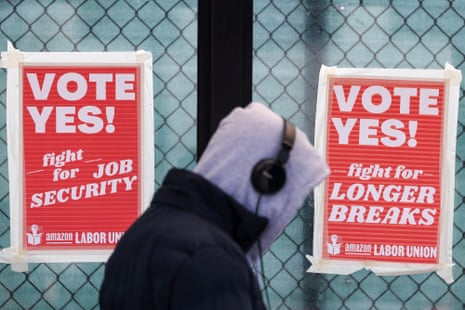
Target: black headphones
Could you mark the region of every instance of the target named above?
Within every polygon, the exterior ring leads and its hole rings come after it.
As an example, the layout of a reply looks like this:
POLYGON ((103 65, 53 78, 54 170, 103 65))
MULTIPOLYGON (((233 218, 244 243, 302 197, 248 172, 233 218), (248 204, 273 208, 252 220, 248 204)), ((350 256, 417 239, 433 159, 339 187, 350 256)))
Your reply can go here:
POLYGON ((255 165, 252 171, 251 178, 252 184, 256 191, 262 194, 273 194, 280 190, 284 185, 286 181, 286 172, 284 166, 287 161, 288 161, 290 153, 293 147, 295 139, 296 131, 294 126, 283 118, 284 123, 283 136, 280 149, 275 159, 262 159, 255 165))

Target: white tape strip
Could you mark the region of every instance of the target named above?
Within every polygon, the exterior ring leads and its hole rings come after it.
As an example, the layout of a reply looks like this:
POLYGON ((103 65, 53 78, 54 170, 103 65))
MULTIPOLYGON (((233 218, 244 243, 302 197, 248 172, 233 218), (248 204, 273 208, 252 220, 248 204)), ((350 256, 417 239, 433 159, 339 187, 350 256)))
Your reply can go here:
POLYGON ((8 49, 6 55, 6 66, 8 69, 13 68, 18 68, 19 64, 19 63, 23 63, 24 59, 24 57, 23 53, 16 49, 14 47, 11 42, 8 42, 8 49))

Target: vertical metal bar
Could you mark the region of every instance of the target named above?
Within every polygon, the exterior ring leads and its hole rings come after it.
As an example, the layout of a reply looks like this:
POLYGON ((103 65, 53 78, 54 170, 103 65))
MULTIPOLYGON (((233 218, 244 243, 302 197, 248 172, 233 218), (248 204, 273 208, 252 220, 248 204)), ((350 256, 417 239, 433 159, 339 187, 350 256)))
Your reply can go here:
POLYGON ((197 116, 198 120, 197 145, 197 159, 201 156, 212 134, 218 125, 219 121, 231 111, 234 107, 247 105, 251 101, 252 83, 252 33, 253 11, 253 0, 199 0, 198 11, 198 109, 197 116))

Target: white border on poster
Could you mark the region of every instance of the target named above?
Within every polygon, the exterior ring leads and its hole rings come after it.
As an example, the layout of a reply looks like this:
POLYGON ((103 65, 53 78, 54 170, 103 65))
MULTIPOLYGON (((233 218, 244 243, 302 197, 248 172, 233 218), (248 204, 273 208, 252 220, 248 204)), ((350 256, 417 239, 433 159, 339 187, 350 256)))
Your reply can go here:
POLYGON ((381 276, 392 276, 431 272, 437 272, 448 284, 453 282, 452 266, 453 228, 454 206, 455 174, 456 136, 458 114, 459 95, 461 79, 461 72, 446 62, 445 69, 386 69, 364 68, 344 68, 321 66, 319 78, 315 131, 315 146, 322 157, 326 159, 326 146, 328 125, 326 121, 328 114, 328 82, 331 77, 377 78, 397 80, 446 81, 446 97, 444 101, 444 109, 443 122, 444 122, 442 158, 441 193, 441 212, 439 225, 440 245, 439 264, 398 263, 394 262, 384 262, 357 260, 324 259, 322 254, 323 244, 323 231, 324 227, 323 210, 325 202, 324 192, 325 188, 324 183, 316 189, 315 193, 313 255, 306 255, 311 265, 307 272, 348 275, 362 269, 368 269, 381 276))
POLYGON ((141 214, 149 205, 154 189, 154 166, 153 101, 152 56, 148 51, 120 52, 20 52, 9 41, 7 52, 2 52, 0 66, 7 69, 7 129, 9 184, 10 210, 10 247, 0 250, 0 263, 11 263, 12 270, 20 272, 28 271, 28 263, 42 263, 103 262, 107 260, 113 250, 92 249, 60 250, 40 250, 28 251, 22 247, 23 195, 22 136, 20 122, 21 117, 20 92, 20 65, 24 64, 31 65, 54 65, 61 64, 81 66, 124 65, 141 65, 143 80, 142 86, 141 121, 141 200, 140 210, 141 214))

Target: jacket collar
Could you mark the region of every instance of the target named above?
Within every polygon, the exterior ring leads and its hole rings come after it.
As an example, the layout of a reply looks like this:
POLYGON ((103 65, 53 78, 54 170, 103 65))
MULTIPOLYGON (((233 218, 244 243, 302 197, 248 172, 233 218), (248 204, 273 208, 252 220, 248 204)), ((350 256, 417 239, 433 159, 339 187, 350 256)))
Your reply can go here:
POLYGON ((258 239, 260 235, 266 227, 269 220, 253 213, 241 205, 230 196, 225 193, 219 188, 200 175, 194 173, 183 169, 171 169, 165 178, 161 187, 157 192, 152 201, 152 206, 157 205, 160 203, 181 209, 197 214, 223 230, 234 239, 246 253, 258 239))

